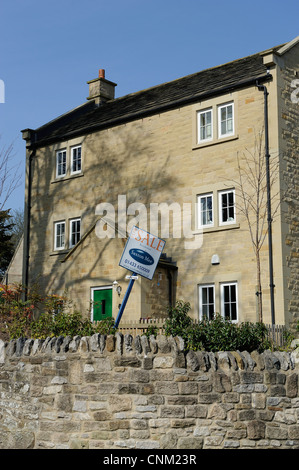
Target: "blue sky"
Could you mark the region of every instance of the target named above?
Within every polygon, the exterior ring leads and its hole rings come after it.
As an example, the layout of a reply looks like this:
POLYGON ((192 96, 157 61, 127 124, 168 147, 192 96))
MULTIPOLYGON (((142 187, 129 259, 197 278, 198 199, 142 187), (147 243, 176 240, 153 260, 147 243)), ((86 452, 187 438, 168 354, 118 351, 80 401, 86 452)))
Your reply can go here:
POLYGON ((0 103, 0 148, 14 142, 15 164, 20 163, 23 176, 21 185, 8 202, 7 208, 18 209, 23 207, 25 146, 20 131, 25 128, 36 128, 52 119, 86 101, 88 94, 87 81, 97 77, 99 68, 106 69, 106 78, 117 83, 116 97, 137 91, 264 50, 291 40, 299 35, 299 0, 252 0, 248 2, 237 0, 220 1, 184 0, 58 0, 1 0, 0 13, 0 78, 5 83, 5 103, 0 103))

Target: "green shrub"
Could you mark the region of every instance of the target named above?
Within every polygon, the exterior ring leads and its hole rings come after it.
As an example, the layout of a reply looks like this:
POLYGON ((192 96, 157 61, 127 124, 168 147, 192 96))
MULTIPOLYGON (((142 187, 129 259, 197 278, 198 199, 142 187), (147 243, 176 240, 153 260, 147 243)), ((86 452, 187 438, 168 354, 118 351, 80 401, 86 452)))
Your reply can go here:
POLYGON ((174 308, 169 309, 169 317, 165 323, 165 336, 181 336, 185 342, 185 346, 187 350, 202 350, 214 352, 221 351, 237 350, 250 352, 254 350, 262 351, 272 346, 268 338, 266 325, 259 323, 252 323, 248 322, 236 324, 224 319, 221 315, 215 313, 215 317, 211 320, 204 319, 198 323, 194 323, 188 315, 190 308, 190 304, 179 300, 174 308))
POLYGON ((153 324, 151 325, 147 327, 149 328, 147 328, 145 333, 142 334, 144 335, 148 338, 153 335, 155 338, 157 335, 159 330, 158 327, 153 324))
POLYGON ((92 327, 93 333, 91 334, 98 333, 104 335, 114 334, 118 330, 114 328, 115 320, 114 318, 108 318, 95 323, 95 324, 89 321, 90 320, 85 320, 86 324, 92 325, 92 327))
POLYGON ((23 301, 24 288, 20 285, 16 285, 8 286, 0 284, 0 325, 2 336, 5 340, 16 339, 20 337, 35 338, 44 339, 48 337, 68 336, 89 336, 95 333, 106 334, 114 334, 116 330, 114 328, 114 320, 112 318, 95 323, 85 318, 78 311, 72 311, 72 303, 65 294, 61 296, 54 294, 50 294, 43 298, 39 293, 36 285, 31 290, 27 291, 27 300, 23 301))
POLYGON ((194 325, 188 332, 187 343, 187 349, 213 351, 211 352, 222 351, 237 350, 250 352, 254 350, 262 351, 272 346, 268 339, 266 326, 260 323, 252 323, 246 322, 238 325, 227 320, 217 314, 214 319, 208 321, 204 320, 199 323, 194 325))
POLYGON ((260 322, 254 323, 247 322, 241 323, 238 327, 238 345, 237 349, 241 351, 246 350, 249 352, 254 350, 263 351, 263 350, 273 348, 273 346, 270 341, 268 337, 268 330, 266 326, 260 322))
POLYGON ((181 336, 185 341, 188 335, 188 331, 192 324, 192 319, 187 315, 191 307, 189 302, 177 301, 175 307, 170 307, 168 310, 168 314, 169 318, 165 321, 164 326, 165 336, 181 336))
POLYGON ((9 285, 0 284, 1 301, 0 304, 0 321, 1 335, 5 340, 14 339, 23 336, 23 337, 27 336, 30 330, 30 325, 34 316, 35 306, 39 299, 36 294, 35 290, 33 288, 28 295, 26 301, 22 300, 24 290, 21 285, 9 285))
POLYGON ((96 333, 105 334, 115 334, 114 323, 114 318, 107 319, 94 323, 89 320, 82 317, 82 314, 76 311, 72 312, 67 312, 61 311, 54 315, 47 312, 41 315, 39 319, 33 322, 31 326, 32 338, 37 338, 44 339, 48 337, 69 336, 73 337, 77 335, 84 336, 90 336, 96 333))
POLYGON ((223 350, 232 350, 236 349, 236 330, 235 325, 230 322, 224 321, 220 315, 216 315, 214 319, 209 321, 205 319, 197 324, 193 325, 192 329, 188 329, 187 342, 187 348, 194 350, 220 351, 223 350))
POLYGON ((61 311, 56 314, 51 313, 47 312, 42 313, 38 319, 32 322, 31 327, 31 337, 34 338, 44 339, 48 337, 68 336, 74 336, 78 334, 81 329, 81 315, 76 312, 72 313, 68 313, 63 311, 61 311))

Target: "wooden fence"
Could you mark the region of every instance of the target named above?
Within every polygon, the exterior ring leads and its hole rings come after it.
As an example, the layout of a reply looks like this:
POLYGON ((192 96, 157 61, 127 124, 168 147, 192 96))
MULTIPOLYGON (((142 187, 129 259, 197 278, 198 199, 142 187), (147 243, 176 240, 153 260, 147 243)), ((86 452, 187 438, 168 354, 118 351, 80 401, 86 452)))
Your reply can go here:
POLYGON ((286 339, 285 335, 286 331, 286 327, 283 325, 273 325, 265 324, 266 328, 267 326, 269 339, 275 344, 280 347, 282 347, 285 345, 286 339))
POLYGON ((117 331, 123 334, 131 334, 133 337, 147 333, 149 328, 155 328, 155 334, 163 334, 163 330, 165 318, 160 318, 152 319, 142 318, 135 321, 130 321, 120 322, 119 326, 117 331))
MULTIPOLYGON (((135 321, 130 321, 120 322, 118 329, 118 332, 125 334, 130 334, 134 337, 139 335, 146 334, 149 328, 155 328, 155 334, 163 334, 164 325, 166 318, 158 318, 154 319, 142 318, 135 321)), ((267 327, 269 339, 275 344, 280 347, 283 347, 285 344, 285 335, 286 329, 284 325, 273 325, 265 324, 266 328, 267 327)), ((193 320, 194 324, 198 323, 198 320, 193 320)))

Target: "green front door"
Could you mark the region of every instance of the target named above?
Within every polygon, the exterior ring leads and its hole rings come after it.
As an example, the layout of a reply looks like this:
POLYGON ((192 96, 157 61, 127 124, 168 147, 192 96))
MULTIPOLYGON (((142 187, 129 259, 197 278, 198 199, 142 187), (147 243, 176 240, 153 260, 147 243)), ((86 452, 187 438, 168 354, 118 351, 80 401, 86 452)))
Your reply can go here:
POLYGON ((102 289, 93 289, 93 321, 99 321, 108 318, 112 318, 112 288, 106 288, 102 289))

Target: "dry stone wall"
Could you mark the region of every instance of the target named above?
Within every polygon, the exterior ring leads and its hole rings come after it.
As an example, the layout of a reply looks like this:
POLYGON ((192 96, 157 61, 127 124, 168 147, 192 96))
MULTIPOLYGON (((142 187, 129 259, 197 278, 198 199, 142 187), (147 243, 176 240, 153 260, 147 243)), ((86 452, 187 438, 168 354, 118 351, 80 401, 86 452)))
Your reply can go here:
POLYGON ((0 341, 0 448, 37 449, 210 449, 238 449, 299 448, 299 406, 298 387, 299 349, 292 352, 225 352, 214 353, 185 351, 182 339, 162 336, 148 338, 117 334, 113 336, 96 335, 89 337, 48 338, 44 341, 19 339, 4 343, 0 341))

